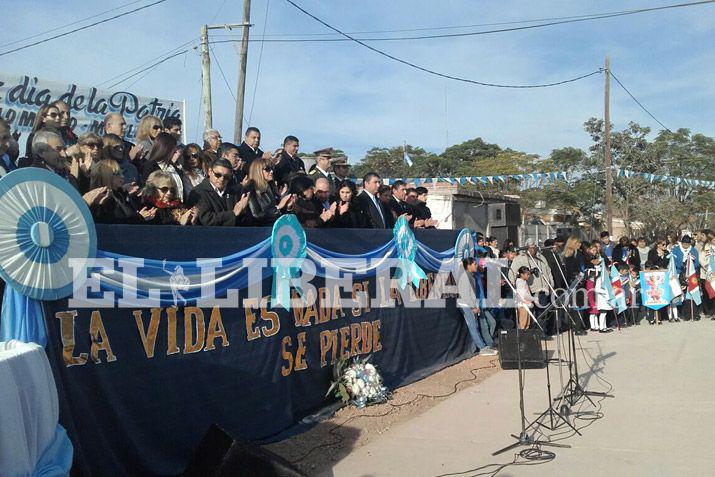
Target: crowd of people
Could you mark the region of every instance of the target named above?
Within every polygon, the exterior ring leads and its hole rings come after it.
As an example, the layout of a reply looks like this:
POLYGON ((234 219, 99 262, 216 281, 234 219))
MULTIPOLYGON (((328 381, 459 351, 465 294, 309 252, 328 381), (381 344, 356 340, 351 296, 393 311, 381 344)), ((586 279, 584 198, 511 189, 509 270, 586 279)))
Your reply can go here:
POLYGON ((500 250, 496 239, 477 234, 476 258, 463 259, 463 266, 477 300, 473 303, 458 302, 475 345, 482 354, 495 354, 494 344, 498 330, 516 327, 521 329, 540 328, 549 336, 572 326, 576 334, 591 332, 609 333, 616 328, 638 325, 645 319, 651 325, 688 320, 715 319, 715 291, 708 290, 707 282, 713 280, 710 258, 715 254, 715 233, 710 229, 705 229, 692 236, 671 234, 648 245, 644 237, 633 239, 623 236, 616 242, 612 241, 609 232, 602 232, 599 239, 589 242, 576 237, 549 239, 540 248, 530 239, 522 249, 515 249, 513 240, 506 240, 500 250), (641 294, 640 271, 665 270, 674 268, 680 293, 674 293, 670 304, 658 310, 644 307, 641 294), (501 288, 499 296, 513 299, 516 306, 511 308, 496 306, 488 301, 487 263, 480 258, 502 258, 507 266, 500 270, 501 288), (616 268, 626 306, 625 310, 618 310, 603 285, 604 279, 612 283, 611 268, 616 268), (686 291, 690 277, 688 263, 697 278, 701 299, 700 304, 686 291))
POLYGON ((390 186, 383 185, 377 172, 367 173, 359 183, 349 176, 350 166, 345 156, 336 155, 333 147, 314 151, 315 163, 308 167, 299 154, 300 139, 289 134, 276 151, 261 151, 261 132, 255 127, 248 127, 240 145, 224 142, 219 131, 212 129, 203 132, 203 146, 196 143, 181 144, 182 121, 174 116, 162 120, 155 116, 144 116, 138 125, 134 144, 126 139, 127 122, 119 113, 108 113, 104 119, 102 136, 89 132, 78 136, 71 128, 70 108, 61 100, 40 108, 26 142, 25 155, 21 158, 18 143, 21 135, 11 132, 7 123, 0 119, 0 175, 21 167, 36 167, 46 169, 63 177, 83 195, 96 223, 195 226, 271 226, 282 214, 295 214, 304 227, 377 228, 392 228, 399 217, 404 216, 413 228, 434 228, 437 224, 426 204, 428 189, 421 187, 409 188, 400 180, 390 186))
MULTIPOLYGON (((249 126, 240 145, 224 141, 219 131, 212 129, 203 132, 203 144, 181 144, 182 120, 146 115, 138 124, 135 144, 125 138, 127 123, 120 113, 108 113, 104 119, 102 135, 89 132, 78 136, 71 128, 70 106, 59 100, 40 109, 26 141, 25 155, 20 157, 19 134, 11 132, 8 124, 0 118, 0 176, 20 167, 44 168, 64 178, 81 193, 97 223, 196 226, 270 226, 283 214, 294 214, 304 227, 390 229, 403 215, 412 228, 435 228, 437 224, 427 204, 428 189, 422 187, 410 188, 401 180, 384 186, 377 171, 366 173, 359 183, 350 177, 350 166, 345 156, 338 156, 331 147, 314 152, 315 163, 309 168, 299 154, 300 140, 292 135, 286 136, 281 147, 274 151, 261 151, 261 131, 249 126)), ((607 333, 615 327, 639 323, 644 317, 652 324, 705 317, 715 318, 713 299, 703 290, 703 306, 695 306, 681 295, 662 311, 645 310, 640 302, 639 271, 668 268, 672 255, 681 284, 686 282, 686 264, 691 260, 703 284, 711 274, 709 257, 715 253, 715 241, 712 230, 702 230, 695 237, 670 235, 648 247, 645 239, 623 237, 615 244, 605 231, 597 241, 587 242, 575 237, 550 239, 541 248, 531 241, 518 251, 510 239, 499 248, 498 239, 477 236, 477 258, 463 261, 478 305, 459 303, 477 347, 492 354, 497 328, 505 326, 541 326, 550 334, 559 331, 552 317, 539 324, 543 311, 583 272, 585 278, 574 296, 582 296, 574 326, 579 333, 589 330, 607 333), (517 308, 486 307, 487 280, 479 258, 502 257, 509 265, 502 272, 502 296, 516 298, 517 308), (611 278, 602 274, 601 263, 617 268, 628 306, 627 310, 618 314, 602 291, 602 282, 611 278)))

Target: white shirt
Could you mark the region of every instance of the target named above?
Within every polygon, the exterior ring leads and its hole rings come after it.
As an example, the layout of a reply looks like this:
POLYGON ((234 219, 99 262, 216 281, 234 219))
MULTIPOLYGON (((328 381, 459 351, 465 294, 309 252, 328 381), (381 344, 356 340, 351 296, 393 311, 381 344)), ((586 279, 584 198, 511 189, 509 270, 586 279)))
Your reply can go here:
POLYGON ((382 210, 382 209, 379 204, 379 199, 374 195, 364 188, 363 191, 364 192, 370 197, 377 209, 382 221, 384 227, 386 223, 382 210))
POLYGON ((220 190, 212 184, 211 185, 214 190, 219 196, 220 198, 224 198, 223 197, 225 193, 226 189, 225 189, 222 191, 220 190))

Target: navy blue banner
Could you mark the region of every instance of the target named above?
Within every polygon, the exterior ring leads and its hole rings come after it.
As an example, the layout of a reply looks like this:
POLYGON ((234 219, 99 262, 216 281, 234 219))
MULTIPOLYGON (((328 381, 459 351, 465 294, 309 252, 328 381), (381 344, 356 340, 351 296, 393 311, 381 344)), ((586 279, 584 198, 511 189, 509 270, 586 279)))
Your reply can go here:
MULTIPOLYGON (((372 306, 331 308, 318 304, 297 309, 168 307, 158 308, 70 308, 66 300, 43 303, 48 335, 47 349, 59 390, 62 424, 67 430, 75 447, 75 472, 80 475, 172 475, 181 473, 207 429, 215 423, 238 439, 269 440, 334 401, 325 396, 331 380, 332 363, 341 358, 370 355, 391 390, 421 378, 468 356, 473 348, 463 319, 450 298, 443 308, 405 308, 400 293, 394 289, 395 307, 381 308, 372 306)), ((225 256, 250 247, 270 236, 270 229, 97 226, 98 249, 119 254, 166 261, 225 256)), ((308 230, 307 241, 334 252, 357 254, 378 248, 393 237, 389 230, 308 230)), ((417 231, 416 239, 437 251, 454 246, 457 231, 417 231)), ((415 291, 417 296, 427 298, 434 270, 424 269, 428 276, 415 291)), ((353 286, 375 295, 376 278, 362 279, 353 286)), ((263 297, 271 296, 271 277, 263 280, 263 297)), ((311 283, 323 294, 324 279, 316 278, 311 283)))

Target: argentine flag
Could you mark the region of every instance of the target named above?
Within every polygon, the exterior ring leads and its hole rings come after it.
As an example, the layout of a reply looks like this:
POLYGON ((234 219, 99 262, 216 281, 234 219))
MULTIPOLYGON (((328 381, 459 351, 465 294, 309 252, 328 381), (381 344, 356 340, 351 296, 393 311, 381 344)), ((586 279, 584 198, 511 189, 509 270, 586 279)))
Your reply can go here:
POLYGON ((407 152, 406 148, 403 148, 403 158, 405 163, 408 167, 412 167, 413 166, 413 162, 408 153, 407 152))
POLYGON ((679 277, 677 271, 673 254, 671 252, 670 256, 668 268, 669 283, 671 290, 671 297, 674 302, 678 297, 682 296, 682 290, 680 286, 679 277))
POLYGON ((614 297, 614 301, 611 303, 616 309, 619 314, 627 309, 626 299, 621 280, 620 274, 615 266, 612 265, 610 271, 610 279, 613 293, 614 297))

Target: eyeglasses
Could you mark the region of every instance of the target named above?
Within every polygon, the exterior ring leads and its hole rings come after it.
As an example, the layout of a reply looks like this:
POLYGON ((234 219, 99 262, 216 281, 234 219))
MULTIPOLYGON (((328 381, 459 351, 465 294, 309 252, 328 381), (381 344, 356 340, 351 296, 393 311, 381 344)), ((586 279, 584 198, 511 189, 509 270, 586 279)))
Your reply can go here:
POLYGON ((224 178, 227 180, 229 180, 230 179, 232 174, 230 173, 223 174, 223 173, 212 171, 213 175, 218 179, 220 179, 224 178))
POLYGON ((156 189, 164 194, 168 194, 166 193, 172 192, 172 188, 170 187, 161 187, 159 188, 156 189))
POLYGON ((89 143, 85 145, 85 146, 91 149, 101 149, 103 146, 103 144, 93 143, 89 143))
POLYGON ((192 153, 188 154, 189 157, 194 158, 198 158, 199 156, 199 154, 197 153, 192 153))
POLYGON ((266 172, 273 172, 273 167, 267 166, 262 169, 266 172))
POLYGON ((47 116, 52 118, 56 118, 60 116, 59 113, 47 113, 46 117, 47 116))
POLYGON ((158 130, 162 129, 162 126, 160 125, 153 125, 152 128, 154 130, 158 130))

